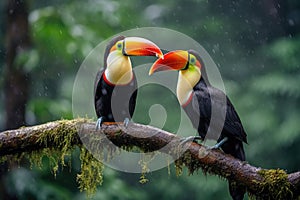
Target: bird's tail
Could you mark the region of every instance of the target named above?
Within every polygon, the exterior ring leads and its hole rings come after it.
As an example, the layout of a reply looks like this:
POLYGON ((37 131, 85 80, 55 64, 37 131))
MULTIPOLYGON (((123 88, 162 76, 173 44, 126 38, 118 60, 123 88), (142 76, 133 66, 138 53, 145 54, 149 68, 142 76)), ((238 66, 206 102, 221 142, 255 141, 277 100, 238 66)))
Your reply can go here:
POLYGON ((245 153, 244 151, 243 144, 240 140, 239 142, 235 144, 235 150, 232 155, 233 156, 238 159, 242 161, 245 161, 246 159, 245 153))
MULTIPOLYGON (((236 158, 242 161, 245 161, 246 158, 243 146, 243 143, 240 141, 235 141, 228 145, 229 148, 223 148, 224 152, 230 154, 236 158)), ((233 200, 243 200, 244 196, 244 195, 246 192, 246 188, 238 183, 233 181, 229 181, 229 188, 230 194, 233 200)))
POLYGON ((221 147, 223 151, 227 154, 229 154, 238 159, 245 162, 246 158, 243 146, 243 142, 239 140, 231 138, 229 138, 221 147))
POLYGON ((246 188, 243 186, 239 185, 239 183, 233 181, 229 181, 229 191, 231 196, 233 200, 242 200, 244 199, 244 195, 246 192, 246 188))

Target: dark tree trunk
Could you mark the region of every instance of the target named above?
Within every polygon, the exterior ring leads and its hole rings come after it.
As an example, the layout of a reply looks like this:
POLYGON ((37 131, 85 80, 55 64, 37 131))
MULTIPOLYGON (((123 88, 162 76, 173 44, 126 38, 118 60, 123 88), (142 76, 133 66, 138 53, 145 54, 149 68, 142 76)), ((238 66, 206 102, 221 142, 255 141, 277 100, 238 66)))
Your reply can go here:
MULTIPOLYGON (((6 55, 5 78, 4 86, 5 100, 5 129, 13 129, 25 125, 25 116, 26 104, 28 100, 28 75, 23 67, 24 63, 17 61, 19 57, 29 50, 31 43, 29 35, 28 14, 28 9, 25 0, 6 0, 6 7, 6 55)), ((0 167, 0 199, 8 199, 12 200, 17 199, 16 194, 8 194, 5 178, 5 174, 7 170, 7 164, 3 164, 0 167)), ((11 169, 14 166, 10 166, 11 169)))
POLYGON ((5 129, 12 129, 17 128, 25 124, 25 108, 28 98, 28 76, 21 63, 16 62, 16 58, 28 50, 30 46, 30 42, 28 20, 28 11, 27 6, 25 0, 7 0, 7 4, 6 13, 7 17, 6 30, 6 50, 5 87, 5 104, 6 116, 5 129))

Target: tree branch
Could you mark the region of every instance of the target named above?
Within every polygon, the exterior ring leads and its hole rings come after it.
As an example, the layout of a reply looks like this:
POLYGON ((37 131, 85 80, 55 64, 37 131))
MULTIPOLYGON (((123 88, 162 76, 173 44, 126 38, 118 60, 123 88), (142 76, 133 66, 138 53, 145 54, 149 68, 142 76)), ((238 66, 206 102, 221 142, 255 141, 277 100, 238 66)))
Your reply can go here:
POLYGON ((300 172, 287 174, 282 170, 267 170, 255 167, 245 162, 242 162, 218 150, 211 150, 201 144, 193 143, 187 143, 182 146, 179 145, 180 141, 179 137, 175 135, 153 127, 139 124, 131 123, 128 127, 124 127, 122 123, 114 123, 104 124, 98 132, 95 131, 95 123, 89 122, 83 119, 78 119, 74 120, 63 120, 30 127, 25 127, 18 129, 5 131, 0 133, 0 156, 4 156, 24 152, 28 152, 49 147, 56 147, 57 143, 53 142, 55 138, 62 136, 66 137, 72 133, 71 145, 79 145, 82 143, 79 134, 85 136, 94 135, 105 136, 117 146, 125 146, 129 147, 136 146, 147 152, 151 152, 157 150, 175 157, 178 155, 178 149, 185 152, 177 161, 177 165, 183 164, 189 168, 190 172, 201 169, 205 172, 217 175, 235 181, 239 184, 246 186, 248 192, 258 198, 279 199, 297 199, 300 194, 300 172), (162 148, 168 144, 169 148, 162 148))

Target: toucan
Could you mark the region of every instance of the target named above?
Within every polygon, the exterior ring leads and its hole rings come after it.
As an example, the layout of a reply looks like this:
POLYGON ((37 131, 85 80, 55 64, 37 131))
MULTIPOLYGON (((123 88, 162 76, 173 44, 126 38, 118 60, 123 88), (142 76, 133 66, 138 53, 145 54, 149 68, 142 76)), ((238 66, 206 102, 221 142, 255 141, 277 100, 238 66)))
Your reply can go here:
MULTIPOLYGON (((220 136, 217 140, 218 142, 213 148, 221 148, 225 153, 230 154, 234 157, 242 161, 245 161, 245 154, 242 142, 247 143, 247 136, 240 119, 233 105, 224 92, 212 86, 208 80, 203 61, 200 56, 199 53, 193 50, 175 50, 165 54, 163 58, 158 59, 152 66, 149 72, 149 76, 155 72, 170 70, 178 70, 179 74, 177 83, 176 94, 179 102, 190 119, 194 127, 198 130, 199 136, 197 137, 189 137, 188 140, 191 138, 198 139, 204 139, 209 129, 213 132, 216 131, 215 127, 222 126, 220 130, 221 132, 220 136), (212 107, 218 111, 220 116, 215 119, 211 119, 212 113, 212 107), (220 119, 223 114, 223 121, 220 119), (226 102, 222 101, 223 98, 226 102)), ((245 187, 237 185, 237 184, 229 180, 229 190, 231 195, 234 200, 242 200, 246 191, 245 187)))
POLYGON ((126 126, 133 113, 135 108, 137 95, 137 81, 133 71, 130 56, 151 56, 162 57, 163 54, 158 46, 152 42, 144 38, 138 37, 133 37, 115 36, 107 45, 104 54, 104 67, 97 73, 94 86, 94 103, 96 114, 98 118, 96 125, 96 129, 99 129, 103 122, 114 122, 124 120, 126 126))

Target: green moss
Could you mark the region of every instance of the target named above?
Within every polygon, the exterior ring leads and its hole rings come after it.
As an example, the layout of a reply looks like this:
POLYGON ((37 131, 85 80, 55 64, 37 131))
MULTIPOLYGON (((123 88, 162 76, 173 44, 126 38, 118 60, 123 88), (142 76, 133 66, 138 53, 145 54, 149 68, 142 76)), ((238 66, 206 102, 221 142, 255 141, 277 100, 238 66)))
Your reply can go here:
POLYGON ((264 170, 265 169, 258 171, 258 174, 262 176, 263 177, 263 181, 261 182, 257 182, 259 186, 260 192, 258 193, 260 193, 259 197, 256 198, 258 199, 267 199, 271 200, 284 199, 292 199, 293 195, 291 189, 291 185, 288 180, 288 176, 286 172, 283 170, 278 169, 264 170), (272 194, 270 195, 265 195, 267 194, 272 194))
POLYGON ((189 151, 186 151, 178 160, 177 159, 175 163, 176 171, 176 175, 181 175, 183 167, 184 166, 186 166, 188 169, 189 174, 193 174, 196 171, 200 169, 205 173, 207 172, 205 166, 200 165, 200 163, 196 160, 198 159, 194 159, 192 155, 189 151))
POLYGON ((21 161, 23 157, 23 153, 15 153, 17 154, 2 156, 0 159, 0 163, 6 163, 4 162, 8 163, 8 166, 15 166, 15 165, 19 166, 21 161))
POLYGON ((27 158, 30 162, 30 169, 31 169, 35 166, 39 168, 39 169, 43 169, 41 168, 43 167, 42 160, 44 156, 44 152, 43 154, 42 151, 31 151, 33 152, 29 152, 24 155, 26 159, 27 158))
MULTIPOLYGON (((39 143, 43 143, 46 147, 49 146, 55 146, 55 148, 60 150, 61 152, 61 160, 63 165, 65 165, 64 160, 64 158, 67 154, 68 156, 70 155, 70 151, 72 148, 73 144, 79 144, 78 140, 79 138, 77 134, 78 132, 76 123, 74 123, 74 120, 61 120, 57 122, 60 124, 60 125, 53 129, 50 129, 45 131, 41 134, 40 135, 38 141, 39 143)), ((81 122, 85 122, 88 120, 82 119, 78 119, 75 121, 79 123, 81 122)))
POLYGON ((146 174, 151 170, 148 167, 148 163, 150 162, 146 160, 145 155, 146 154, 142 154, 142 157, 140 161, 139 162, 139 163, 141 167, 141 174, 139 182, 142 184, 144 184, 148 182, 149 181, 146 177, 146 174))
POLYGON ((183 164, 181 159, 179 159, 175 161, 175 166, 176 176, 181 176, 182 174, 183 168, 183 164))
POLYGON ((116 132, 115 135, 116 136, 120 136, 122 133, 122 131, 120 130, 116 132))
POLYGON ((83 146, 80 150, 81 170, 81 171, 77 176, 77 182, 79 183, 79 187, 80 191, 86 191, 88 196, 89 196, 95 193, 97 186, 102 184, 103 180, 103 172, 104 166, 101 162, 94 158, 92 154, 90 154, 83 146))
POLYGON ((146 173, 142 173, 140 177, 139 183, 140 182, 142 184, 144 184, 148 182, 149 181, 146 177, 146 173))
POLYGON ((121 149, 127 151, 128 152, 132 152, 139 153, 143 152, 141 149, 135 146, 121 146, 121 149))
POLYGON ((150 162, 154 159, 157 154, 156 152, 151 152, 153 153, 142 153, 141 160, 140 159, 139 164, 141 167, 141 174, 139 182, 142 184, 144 184, 148 182, 149 181, 146 177, 146 174, 149 173, 150 170, 148 166, 150 162))
POLYGON ((0 159, 0 164, 7 162, 8 159, 7 156, 1 156, 0 159))

